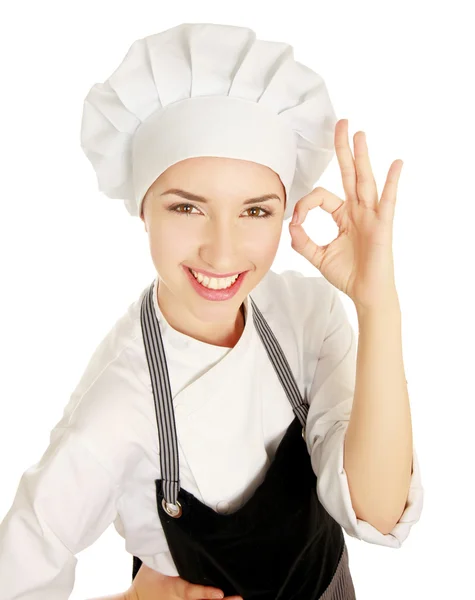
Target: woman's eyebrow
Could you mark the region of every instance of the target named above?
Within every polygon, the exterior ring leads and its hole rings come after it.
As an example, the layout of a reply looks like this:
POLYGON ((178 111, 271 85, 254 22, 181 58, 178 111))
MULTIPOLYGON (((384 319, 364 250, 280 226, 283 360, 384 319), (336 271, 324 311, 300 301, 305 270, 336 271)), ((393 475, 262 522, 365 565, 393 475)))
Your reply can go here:
MULTIPOLYGON (((183 190, 174 188, 162 193, 161 196, 165 195, 170 194, 176 195, 188 200, 205 203, 209 202, 209 200, 202 196, 197 195, 183 190)), ((274 199, 281 201, 281 198, 276 194, 271 193, 258 197, 245 200, 242 204, 248 204, 274 199)))

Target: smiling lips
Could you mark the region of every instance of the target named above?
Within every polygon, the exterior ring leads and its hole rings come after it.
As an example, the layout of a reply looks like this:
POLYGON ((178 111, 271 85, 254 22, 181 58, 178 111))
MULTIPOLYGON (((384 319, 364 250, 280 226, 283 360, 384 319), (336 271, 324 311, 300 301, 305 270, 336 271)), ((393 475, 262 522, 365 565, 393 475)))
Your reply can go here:
POLYGON ((186 267, 185 268, 186 273, 194 288, 200 295, 206 299, 216 301, 222 301, 232 298, 238 291, 247 273, 246 271, 230 278, 209 278, 204 276, 198 271, 195 276, 190 268, 186 267))
POLYGON ((199 283, 210 289, 225 289, 231 286, 235 282, 238 277, 238 275, 231 277, 224 277, 220 278, 203 276, 202 274, 191 269, 190 270, 193 274, 199 283))

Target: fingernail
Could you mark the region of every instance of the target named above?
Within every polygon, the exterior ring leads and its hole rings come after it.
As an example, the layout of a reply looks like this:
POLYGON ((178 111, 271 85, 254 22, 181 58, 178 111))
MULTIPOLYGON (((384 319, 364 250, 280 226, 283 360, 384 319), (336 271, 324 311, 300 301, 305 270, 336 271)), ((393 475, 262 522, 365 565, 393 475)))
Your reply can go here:
POLYGON ((218 592, 213 592, 212 597, 215 598, 220 598, 220 599, 224 598, 224 593, 222 592, 216 591, 218 592))

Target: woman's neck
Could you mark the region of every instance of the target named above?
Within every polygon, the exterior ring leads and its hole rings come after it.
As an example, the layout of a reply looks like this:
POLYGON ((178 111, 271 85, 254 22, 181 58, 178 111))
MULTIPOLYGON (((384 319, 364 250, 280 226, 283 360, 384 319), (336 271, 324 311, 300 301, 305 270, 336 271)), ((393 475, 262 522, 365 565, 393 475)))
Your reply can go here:
MULTIPOLYGON (((244 303, 242 303, 236 317, 234 323, 225 329, 221 326, 216 326, 210 325, 208 329, 204 328, 201 323, 196 323, 196 327, 193 327, 189 324, 184 324, 182 318, 175 317, 176 310, 168 310, 169 300, 167 293, 160 293, 160 288, 158 288, 157 301, 161 311, 168 324, 177 331, 205 343, 221 347, 232 348, 237 344, 244 330, 245 324, 245 312, 244 303)), ((177 305, 172 302, 171 306, 177 305)))

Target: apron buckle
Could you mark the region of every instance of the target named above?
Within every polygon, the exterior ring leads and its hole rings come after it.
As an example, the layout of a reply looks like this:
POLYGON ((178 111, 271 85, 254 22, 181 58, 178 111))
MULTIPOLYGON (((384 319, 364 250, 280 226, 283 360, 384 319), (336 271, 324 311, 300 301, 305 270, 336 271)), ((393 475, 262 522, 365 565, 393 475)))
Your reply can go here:
POLYGON ((305 442, 305 427, 303 427, 302 430, 302 437, 304 440, 305 442))
POLYGON ((182 514, 182 509, 181 505, 177 500, 176 505, 166 503, 165 498, 163 498, 162 501, 162 506, 166 513, 169 515, 174 518, 179 518, 182 514), (174 507, 175 506, 178 508, 171 508, 169 507, 174 507))

